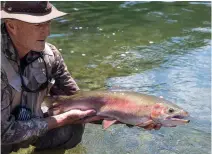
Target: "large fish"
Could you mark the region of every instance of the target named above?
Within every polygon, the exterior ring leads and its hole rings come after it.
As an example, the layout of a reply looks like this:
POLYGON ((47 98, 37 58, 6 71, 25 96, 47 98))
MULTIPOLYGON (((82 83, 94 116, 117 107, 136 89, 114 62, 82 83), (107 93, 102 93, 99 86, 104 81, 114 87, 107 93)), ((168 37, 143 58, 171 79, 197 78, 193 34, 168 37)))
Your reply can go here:
POLYGON ((48 104, 54 104, 48 111, 50 115, 55 115, 63 113, 73 109, 77 109, 84 110, 92 109, 96 110, 96 116, 88 117, 80 121, 83 122, 93 122, 97 120, 103 120, 103 128, 105 129, 115 123, 123 123, 128 125, 144 127, 152 123, 161 125, 165 127, 172 127, 184 124, 189 123, 190 120, 183 119, 188 117, 188 113, 181 108, 174 104, 162 98, 154 96, 138 93, 132 92, 110 91, 91 91, 89 92, 80 92, 74 95, 70 96, 62 96, 46 97, 45 101, 47 105, 48 104))

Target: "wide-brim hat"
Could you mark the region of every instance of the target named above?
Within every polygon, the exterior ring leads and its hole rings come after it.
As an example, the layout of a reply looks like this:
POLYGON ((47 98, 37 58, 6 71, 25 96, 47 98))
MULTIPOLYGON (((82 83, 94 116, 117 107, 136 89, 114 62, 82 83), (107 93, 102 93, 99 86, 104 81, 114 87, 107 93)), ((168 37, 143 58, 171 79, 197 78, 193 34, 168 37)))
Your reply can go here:
POLYGON ((15 19, 30 23, 41 23, 60 17, 66 15, 67 13, 59 11, 50 3, 46 1, 6 1, 2 7, 1 14, 1 19, 15 19))

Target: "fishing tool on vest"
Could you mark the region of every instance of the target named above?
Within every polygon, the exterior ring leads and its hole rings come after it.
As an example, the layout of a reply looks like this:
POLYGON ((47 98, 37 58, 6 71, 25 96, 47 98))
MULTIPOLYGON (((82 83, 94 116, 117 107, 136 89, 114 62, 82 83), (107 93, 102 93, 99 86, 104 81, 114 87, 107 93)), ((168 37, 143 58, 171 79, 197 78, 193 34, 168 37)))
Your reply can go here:
POLYGON ((31 119, 32 117, 32 112, 30 108, 28 107, 27 106, 26 96, 26 92, 22 91, 21 94, 21 104, 17 105, 12 112, 12 113, 14 116, 16 120, 21 121, 26 121, 31 119))
POLYGON ((32 117, 32 112, 30 108, 26 107, 26 105, 18 105, 13 111, 12 113, 15 117, 16 120, 21 121, 26 121, 31 119, 32 117))

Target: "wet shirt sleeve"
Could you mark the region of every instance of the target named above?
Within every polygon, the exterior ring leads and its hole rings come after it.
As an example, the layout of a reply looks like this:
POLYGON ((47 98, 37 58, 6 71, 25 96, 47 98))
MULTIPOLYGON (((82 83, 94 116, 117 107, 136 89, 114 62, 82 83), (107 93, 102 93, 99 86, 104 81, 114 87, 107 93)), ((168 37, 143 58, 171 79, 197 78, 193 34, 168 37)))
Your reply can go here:
POLYGON ((5 72, 1 69, 1 144, 10 144, 19 143, 23 141, 35 138, 42 135, 47 132, 48 128, 48 126, 47 122, 41 119, 34 118, 30 120, 26 121, 16 121, 14 116, 11 113, 11 106, 12 90, 8 83, 7 77, 5 72))
POLYGON ((79 90, 79 88, 75 81, 72 77, 69 71, 68 70, 63 58, 60 52, 52 45, 50 45, 53 50, 55 58, 55 62, 53 67, 52 70, 53 78, 55 79, 55 83, 51 89, 50 92, 51 95, 71 95, 75 93, 79 90))

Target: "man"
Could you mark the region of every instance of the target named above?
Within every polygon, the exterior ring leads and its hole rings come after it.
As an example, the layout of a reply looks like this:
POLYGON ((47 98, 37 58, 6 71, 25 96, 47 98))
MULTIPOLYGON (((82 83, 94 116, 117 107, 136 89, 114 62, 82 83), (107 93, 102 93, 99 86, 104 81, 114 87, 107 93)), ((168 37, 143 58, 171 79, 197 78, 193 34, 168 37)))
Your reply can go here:
MULTIPOLYGON (((71 125, 75 120, 95 114, 95 111, 91 110, 86 111, 74 110, 55 116, 50 117, 45 115, 41 109, 41 104, 45 96, 50 93, 52 95, 72 95, 80 89, 69 73, 62 57, 56 47, 46 42, 46 39, 50 33, 50 22, 52 19, 66 15, 67 14, 57 10, 53 5, 48 2, 41 1, 37 2, 33 1, 28 2, 26 1, 17 2, 11 1, 7 1, 3 7, 1 13, 1 18, 3 22, 1 25, 1 137, 2 153, 8 153, 17 150, 22 147, 26 147, 30 144, 35 145, 36 150, 40 150, 50 148, 71 148, 78 144, 81 140, 84 128, 84 125, 80 124, 76 125, 71 125)), ((158 128, 160 127, 152 125, 145 128, 147 129, 158 128)))
POLYGON ((84 125, 70 125, 73 121, 93 113, 95 111, 81 111, 75 110, 56 116, 44 118, 41 108, 41 104, 45 95, 49 93, 50 87, 51 89, 50 94, 65 95, 71 95, 80 89, 79 88, 69 73, 61 55, 53 45, 45 43, 46 39, 50 32, 50 20, 67 14, 59 11, 48 2, 9 2, 8 0, 5 4, 1 13, 1 18, 4 22, 1 26, 1 67, 1 131, 2 153, 8 153, 22 147, 26 147, 30 144, 34 144, 39 149, 51 148, 58 147, 71 148, 80 142, 83 133, 84 125))

